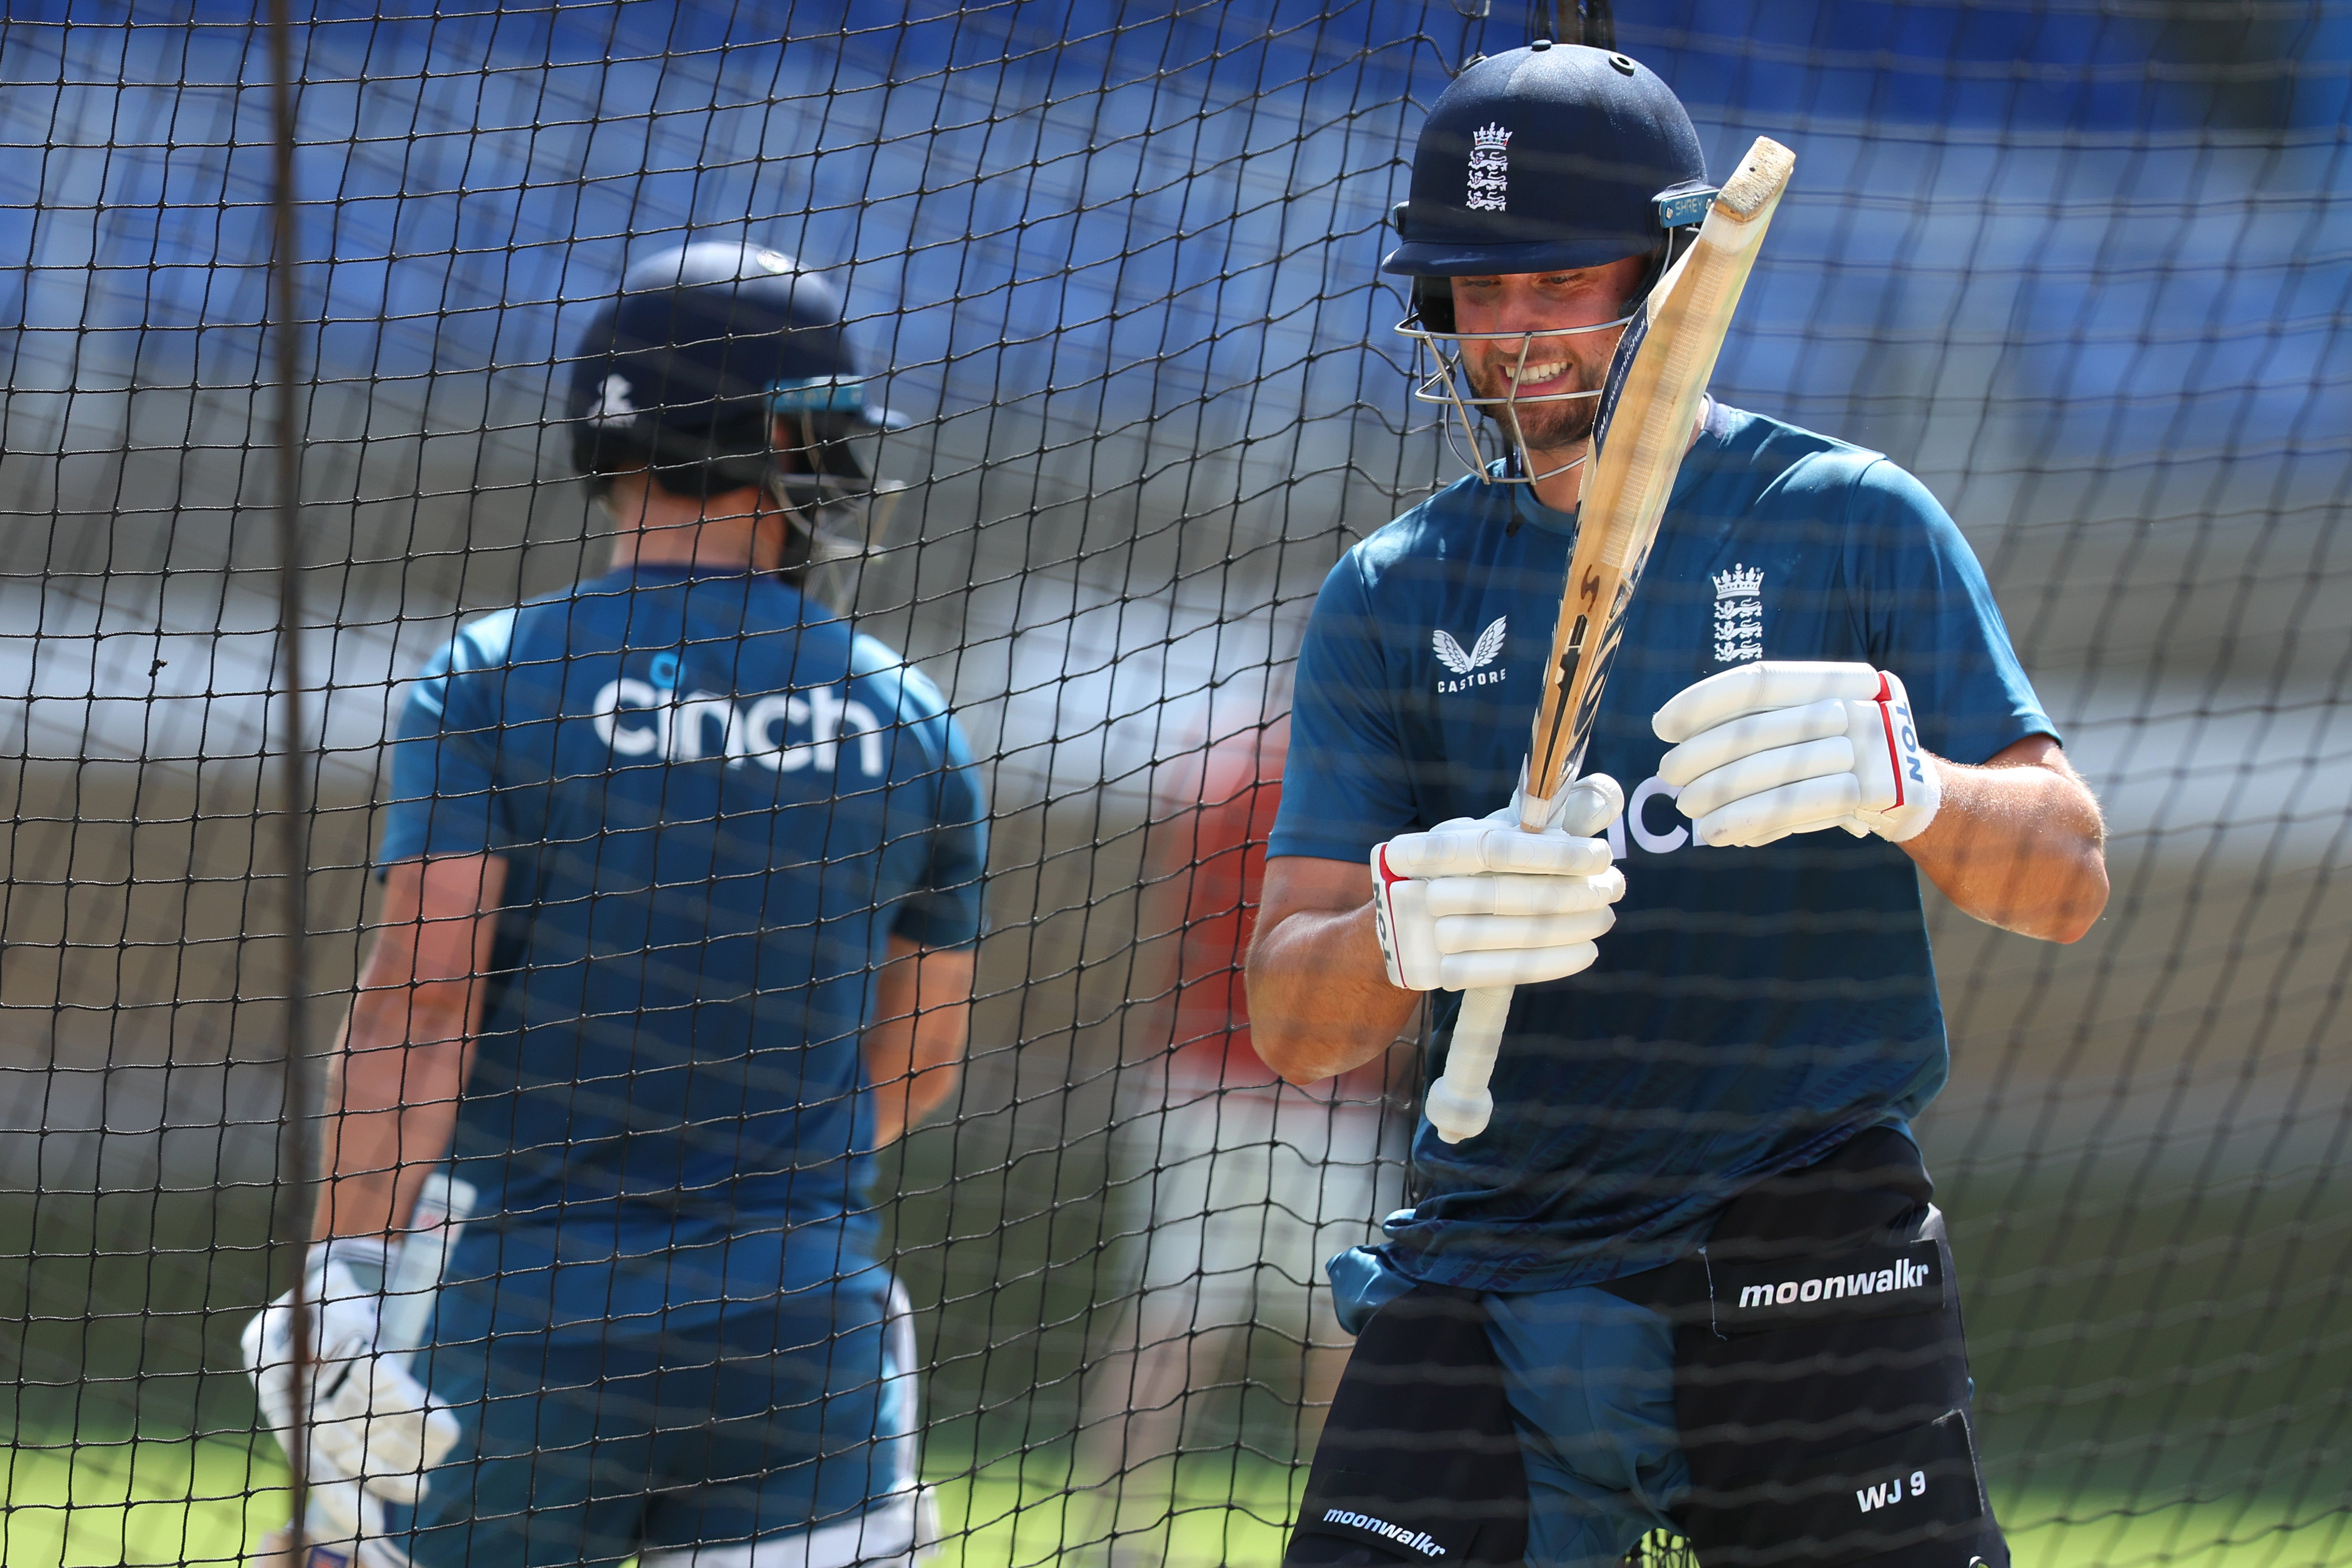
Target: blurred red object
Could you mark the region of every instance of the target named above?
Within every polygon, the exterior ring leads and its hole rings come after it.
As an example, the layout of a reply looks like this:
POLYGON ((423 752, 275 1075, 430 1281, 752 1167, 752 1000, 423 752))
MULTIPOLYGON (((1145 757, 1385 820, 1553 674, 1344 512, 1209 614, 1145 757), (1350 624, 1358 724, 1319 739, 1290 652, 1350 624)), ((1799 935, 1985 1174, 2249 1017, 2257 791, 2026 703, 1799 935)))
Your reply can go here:
MULTIPOLYGON (((1290 726, 1286 715, 1264 726, 1225 737, 1164 767, 1156 795, 1144 936, 1176 934, 1171 1017, 1172 1079, 1195 1089, 1270 1087, 1279 1080, 1252 1048, 1244 970, 1261 897, 1268 840, 1279 805, 1290 726)), ((1317 1098, 1379 1099, 1386 1082, 1387 1063, 1379 1058, 1312 1089, 1317 1098)))
POLYGON ((1262 727, 1226 737, 1171 766, 1159 795, 1151 877, 1164 890, 1152 901, 1164 910, 1182 910, 1172 1016, 1176 1068, 1186 1079, 1234 1087, 1273 1084, 1277 1080, 1251 1047, 1244 972, 1263 881, 1266 846, 1279 804, 1289 726, 1286 716, 1262 727))

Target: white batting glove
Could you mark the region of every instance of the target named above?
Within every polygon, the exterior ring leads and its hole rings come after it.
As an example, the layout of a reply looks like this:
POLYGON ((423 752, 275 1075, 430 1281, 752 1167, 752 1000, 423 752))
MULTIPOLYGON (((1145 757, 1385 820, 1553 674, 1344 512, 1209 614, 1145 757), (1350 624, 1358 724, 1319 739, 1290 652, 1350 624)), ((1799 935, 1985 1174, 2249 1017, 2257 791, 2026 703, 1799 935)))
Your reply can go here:
POLYGON ((1706 679, 1675 694, 1653 718, 1655 733, 1674 745, 1658 764, 1658 777, 1681 791, 1675 803, 1704 843, 1717 847, 1760 847, 1790 835, 1833 827, 1901 843, 1926 829, 1941 803, 1940 779, 1935 759, 1922 749, 1907 694, 1899 678, 1863 663, 1758 661, 1706 679))
POLYGON ((1528 984, 1565 977, 1588 968, 1597 958, 1596 940, 1614 924, 1613 904, 1625 891, 1606 840, 1593 837, 1622 808, 1622 790, 1607 774, 1580 779, 1555 810, 1555 826, 1537 834, 1521 830, 1514 806, 1483 818, 1452 819, 1429 831, 1402 835, 1376 847, 1370 856, 1377 931, 1391 984, 1413 991, 1528 984))
MULTIPOLYGON (((313 1342, 309 1426, 309 1479, 312 1487, 337 1493, 355 1485, 379 1500, 415 1506, 427 1490, 423 1472, 444 1459, 460 1435, 456 1418, 380 1344, 383 1283, 391 1253, 381 1239, 344 1237, 313 1245, 306 1260, 306 1282, 313 1342)), ((240 1337, 247 1371, 254 1377, 261 1410, 290 1457, 297 1452, 294 1347, 290 1290, 257 1314, 240 1337)))

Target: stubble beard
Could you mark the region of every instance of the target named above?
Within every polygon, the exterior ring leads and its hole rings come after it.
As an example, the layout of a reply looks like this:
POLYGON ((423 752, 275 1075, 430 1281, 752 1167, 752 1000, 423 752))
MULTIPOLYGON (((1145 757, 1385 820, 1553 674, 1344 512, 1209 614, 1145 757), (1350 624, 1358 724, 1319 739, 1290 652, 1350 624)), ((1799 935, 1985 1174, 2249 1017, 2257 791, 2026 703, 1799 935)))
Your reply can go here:
MULTIPOLYGON (((1589 395, 1561 397, 1558 392, 1541 395, 1555 401, 1519 401, 1507 405, 1492 402, 1482 405, 1481 411, 1507 438, 1516 413, 1518 438, 1530 453, 1563 453, 1589 438, 1599 412, 1599 398, 1589 395)), ((1467 370, 1474 395, 1482 399, 1501 399, 1509 395, 1508 366, 1516 363, 1516 355, 1506 361, 1499 357, 1467 370)), ((1572 358, 1570 362, 1571 390, 1583 395, 1598 391, 1606 372, 1572 358)))

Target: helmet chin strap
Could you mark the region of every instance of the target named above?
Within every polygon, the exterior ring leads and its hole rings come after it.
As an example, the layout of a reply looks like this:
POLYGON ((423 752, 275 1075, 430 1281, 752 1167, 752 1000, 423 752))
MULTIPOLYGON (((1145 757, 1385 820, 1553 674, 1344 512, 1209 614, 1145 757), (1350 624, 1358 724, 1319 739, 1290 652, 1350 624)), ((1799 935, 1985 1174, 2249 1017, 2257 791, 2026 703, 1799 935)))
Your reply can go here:
POLYGON ((782 468, 772 464, 761 489, 786 521, 790 541, 780 570, 790 571, 864 554, 874 543, 873 534, 884 524, 901 484, 782 468))
POLYGON ((1638 291, 1629 305, 1629 310, 1637 308, 1654 290, 1675 262, 1695 244, 1699 229, 1699 225, 1692 224, 1666 230, 1664 239, 1652 253, 1652 263, 1638 291))
POLYGON ((757 570, 792 573, 807 566, 814 555, 813 532, 803 513, 782 494, 780 488, 771 478, 757 488, 761 503, 755 526, 755 539, 765 532, 764 524, 772 518, 782 531, 773 560, 754 560, 757 570))

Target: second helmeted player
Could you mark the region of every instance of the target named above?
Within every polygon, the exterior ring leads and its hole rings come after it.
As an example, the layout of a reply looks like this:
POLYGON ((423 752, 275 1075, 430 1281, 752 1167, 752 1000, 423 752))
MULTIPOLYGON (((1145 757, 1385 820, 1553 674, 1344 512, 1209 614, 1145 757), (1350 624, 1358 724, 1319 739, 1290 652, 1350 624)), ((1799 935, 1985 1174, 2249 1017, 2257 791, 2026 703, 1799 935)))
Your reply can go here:
POLYGON ((274 1426, 310 1426, 311 1568, 447 1568, 638 1562, 651 1568, 907 1564, 928 1535, 916 1462, 914 1341, 905 1296, 882 1261, 874 1153, 948 1095, 961 1065, 985 854, 985 812, 967 745, 937 686, 811 595, 812 562, 855 537, 868 474, 853 444, 889 422, 869 394, 833 287, 768 246, 706 241, 640 258, 579 334, 565 411, 574 468, 613 528, 613 566, 540 599, 464 624, 405 692, 378 863, 384 905, 331 1088, 313 1285, 319 1388, 307 1412, 291 1407, 289 1315, 280 1304, 256 1320, 247 1347, 274 1426), (414 1198, 445 1160, 476 1194, 414 1357, 389 1334, 387 1288, 410 1259, 414 1198))

